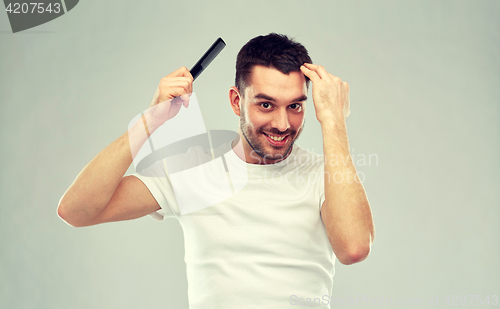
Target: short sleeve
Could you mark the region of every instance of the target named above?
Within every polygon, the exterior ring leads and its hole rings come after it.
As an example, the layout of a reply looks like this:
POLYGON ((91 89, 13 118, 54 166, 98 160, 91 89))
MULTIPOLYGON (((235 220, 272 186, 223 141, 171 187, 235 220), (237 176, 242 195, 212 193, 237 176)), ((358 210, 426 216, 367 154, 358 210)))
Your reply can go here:
POLYGON ((174 191, 167 173, 166 164, 165 160, 160 160, 141 172, 130 174, 141 180, 146 186, 158 203, 161 209, 150 214, 152 218, 158 221, 162 221, 166 218, 177 218, 179 213, 174 191))

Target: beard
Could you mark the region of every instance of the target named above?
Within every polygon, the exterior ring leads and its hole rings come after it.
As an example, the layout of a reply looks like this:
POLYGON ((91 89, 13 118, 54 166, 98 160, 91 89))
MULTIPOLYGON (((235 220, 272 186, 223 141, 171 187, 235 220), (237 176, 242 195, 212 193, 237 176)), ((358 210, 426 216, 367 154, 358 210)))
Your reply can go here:
POLYGON ((264 127, 254 128, 251 123, 246 122, 244 110, 242 108, 240 116, 240 129, 247 142, 252 149, 260 158, 253 158, 256 159, 264 159, 264 164, 266 164, 266 160, 271 161, 280 161, 285 159, 290 153, 294 143, 300 135, 303 128, 304 124, 297 130, 289 129, 283 132, 275 128, 272 128, 264 130, 264 127), (287 143, 283 146, 274 146, 269 143, 264 135, 264 131, 270 134, 281 136, 289 135, 287 143))

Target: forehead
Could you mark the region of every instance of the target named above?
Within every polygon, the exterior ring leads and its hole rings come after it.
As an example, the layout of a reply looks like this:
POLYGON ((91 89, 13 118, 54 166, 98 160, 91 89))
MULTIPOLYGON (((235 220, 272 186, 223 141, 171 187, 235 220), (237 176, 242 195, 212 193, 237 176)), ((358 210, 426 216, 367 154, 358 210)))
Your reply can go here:
POLYGON ((285 100, 288 98, 296 98, 302 95, 307 95, 307 90, 305 77, 302 72, 290 72, 288 75, 283 73, 274 68, 270 68, 258 65, 253 67, 250 77, 250 82, 245 90, 246 94, 252 97, 257 94, 262 93, 276 98, 285 100))

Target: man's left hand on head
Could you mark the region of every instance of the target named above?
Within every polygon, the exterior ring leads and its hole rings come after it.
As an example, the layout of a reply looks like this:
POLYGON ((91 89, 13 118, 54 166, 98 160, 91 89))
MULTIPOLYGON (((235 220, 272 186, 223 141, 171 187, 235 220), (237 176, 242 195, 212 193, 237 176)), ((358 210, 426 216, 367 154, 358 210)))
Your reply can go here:
POLYGON ((322 124, 329 121, 333 121, 336 123, 345 123, 345 119, 350 113, 349 90, 349 86, 347 82, 343 82, 339 77, 333 75, 326 71, 324 67, 319 65, 305 63, 300 68, 303 74, 309 78, 313 84, 312 89, 313 98, 317 119, 322 124))

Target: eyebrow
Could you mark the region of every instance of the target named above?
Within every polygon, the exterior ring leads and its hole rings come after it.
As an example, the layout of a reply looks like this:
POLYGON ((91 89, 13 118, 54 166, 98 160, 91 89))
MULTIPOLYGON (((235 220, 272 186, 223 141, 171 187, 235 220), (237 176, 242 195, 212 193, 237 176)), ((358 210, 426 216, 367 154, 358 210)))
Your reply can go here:
MULTIPOLYGON (((260 93, 254 96, 255 99, 262 99, 274 102, 276 101, 274 98, 262 93, 260 93)), ((300 102, 308 100, 306 95, 302 95, 302 96, 296 98, 291 101, 292 102, 300 102)))

